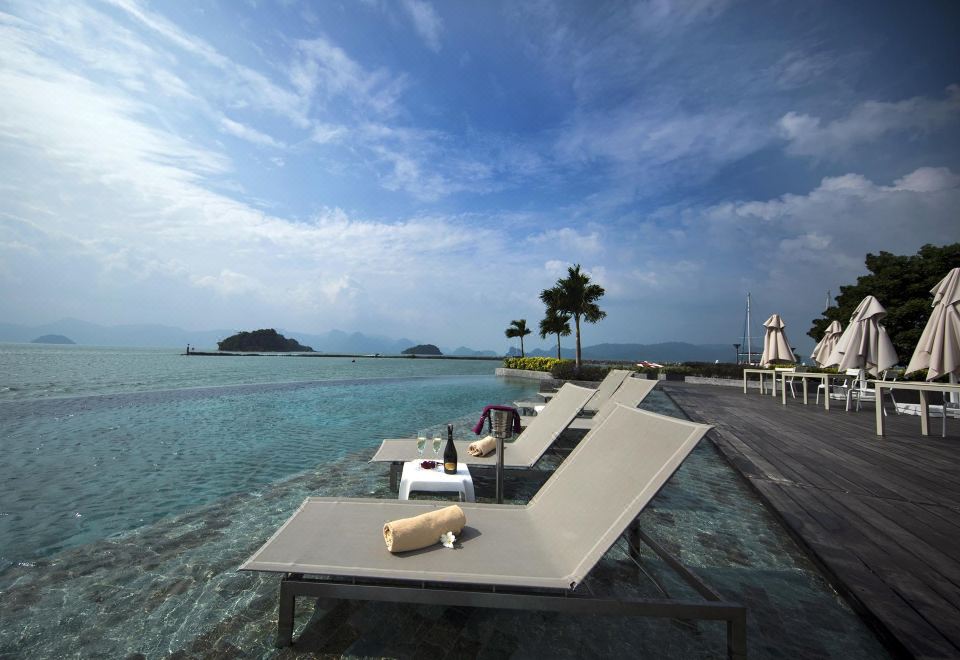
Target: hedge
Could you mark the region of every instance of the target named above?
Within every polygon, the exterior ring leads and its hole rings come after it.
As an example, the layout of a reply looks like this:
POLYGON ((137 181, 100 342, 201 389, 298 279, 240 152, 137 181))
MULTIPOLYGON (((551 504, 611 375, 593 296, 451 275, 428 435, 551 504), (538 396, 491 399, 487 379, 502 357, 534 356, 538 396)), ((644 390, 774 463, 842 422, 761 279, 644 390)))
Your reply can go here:
POLYGON ((555 358, 539 357, 513 357, 504 359, 504 367, 511 369, 526 370, 533 371, 550 372, 552 367, 560 361, 555 358))
POLYGON ((564 380, 573 380, 596 381, 602 380, 610 371, 612 367, 607 366, 587 364, 581 364, 581 371, 575 372, 575 360, 554 360, 555 364, 551 367, 550 372, 554 378, 564 380))

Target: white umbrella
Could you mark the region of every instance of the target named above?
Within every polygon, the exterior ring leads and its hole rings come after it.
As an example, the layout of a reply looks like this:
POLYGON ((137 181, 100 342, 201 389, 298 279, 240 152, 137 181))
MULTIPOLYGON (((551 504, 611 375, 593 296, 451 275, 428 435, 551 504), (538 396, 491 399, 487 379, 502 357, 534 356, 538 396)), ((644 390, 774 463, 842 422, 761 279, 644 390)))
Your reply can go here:
POLYGON ((934 297, 932 305, 933 310, 912 357, 906 371, 908 373, 923 369, 928 369, 926 380, 931 381, 945 374, 949 374, 953 383, 960 374, 960 268, 953 268, 931 291, 934 297))
POLYGON ((826 362, 834 350, 842 334, 842 326, 838 321, 834 320, 829 324, 823 337, 815 347, 811 357, 820 367, 826 366, 826 362))
POLYGON ((784 362, 795 363, 797 360, 790 346, 784 330, 785 325, 780 316, 775 313, 764 322, 766 330, 764 340, 763 350, 760 361, 763 366, 778 362, 784 362))
POLYGON ((848 326, 839 339, 833 352, 827 359, 825 366, 836 365, 839 371, 855 368, 865 370, 877 377, 879 372, 895 365, 899 359, 884 326, 879 323, 886 315, 886 310, 875 297, 867 295, 861 302, 852 315, 848 326))

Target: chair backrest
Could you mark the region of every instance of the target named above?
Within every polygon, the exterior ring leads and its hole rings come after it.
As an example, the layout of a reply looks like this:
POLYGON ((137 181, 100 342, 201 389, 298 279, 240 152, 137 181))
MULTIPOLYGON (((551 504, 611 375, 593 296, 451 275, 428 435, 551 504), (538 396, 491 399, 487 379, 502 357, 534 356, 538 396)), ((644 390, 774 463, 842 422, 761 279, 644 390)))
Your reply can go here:
POLYGON ((593 417, 593 428, 597 427, 619 404, 635 409, 657 385, 659 381, 629 377, 622 384, 601 407, 593 417))
POLYGON ((524 465, 531 466, 535 463, 581 411, 586 403, 594 394, 595 390, 565 383, 547 405, 533 418, 518 440, 510 445, 505 456, 509 458, 509 465, 524 465))
POLYGON ((568 576, 571 589, 582 579, 656 494, 711 427, 634 408, 619 405, 593 430, 589 441, 582 441, 553 474, 526 506, 533 533, 545 541, 551 549, 550 561, 568 576))
POLYGON ((626 378, 630 376, 632 372, 628 370, 611 370, 601 382, 595 391, 593 396, 587 403, 585 408, 592 410, 598 410, 612 395, 622 384, 626 378))

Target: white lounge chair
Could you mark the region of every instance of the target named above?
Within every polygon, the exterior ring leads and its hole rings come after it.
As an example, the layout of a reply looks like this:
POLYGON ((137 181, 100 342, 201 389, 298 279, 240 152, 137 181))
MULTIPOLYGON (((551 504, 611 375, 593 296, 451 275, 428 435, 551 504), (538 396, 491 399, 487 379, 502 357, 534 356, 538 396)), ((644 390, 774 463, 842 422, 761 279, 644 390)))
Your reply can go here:
POLYGON ((710 427, 619 405, 597 428, 590 442, 581 443, 525 506, 461 503, 467 522, 454 552, 437 545, 396 555, 386 550, 381 531, 386 522, 418 515, 446 505, 438 502, 313 497, 308 499, 239 570, 281 573, 277 646, 291 645, 296 596, 302 596, 528 610, 541 609, 580 613, 631 614, 679 619, 727 620, 728 655, 746 657, 745 609, 722 598, 639 530, 634 521, 710 427), (629 528, 708 601, 681 601, 586 594, 579 587, 598 561, 629 528))

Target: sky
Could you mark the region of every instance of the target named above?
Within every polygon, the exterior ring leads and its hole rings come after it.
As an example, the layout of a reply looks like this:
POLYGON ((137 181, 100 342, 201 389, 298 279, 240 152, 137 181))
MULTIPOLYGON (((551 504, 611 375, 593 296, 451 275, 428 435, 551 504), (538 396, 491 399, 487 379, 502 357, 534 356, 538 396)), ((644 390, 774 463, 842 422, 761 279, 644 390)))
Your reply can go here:
POLYGON ((193 329, 274 327, 310 333, 341 329, 451 346, 506 350, 509 321, 524 318, 534 330, 525 347, 552 346, 535 332, 544 310, 538 296, 576 263, 607 291, 600 303, 608 318, 583 328, 583 343, 737 343, 743 333, 746 294, 751 292, 755 337, 774 311, 783 317, 791 343, 808 354, 814 342, 805 335, 828 295, 862 275, 867 252, 914 253, 921 245, 960 242, 960 6, 956 2, 659 0, 640 2, 432 2, 428 0, 76 2, 0 0, 0 321, 35 325, 70 316, 101 324, 159 323, 193 329))

